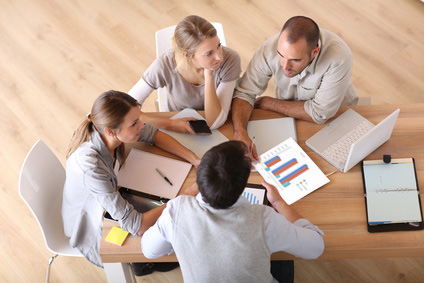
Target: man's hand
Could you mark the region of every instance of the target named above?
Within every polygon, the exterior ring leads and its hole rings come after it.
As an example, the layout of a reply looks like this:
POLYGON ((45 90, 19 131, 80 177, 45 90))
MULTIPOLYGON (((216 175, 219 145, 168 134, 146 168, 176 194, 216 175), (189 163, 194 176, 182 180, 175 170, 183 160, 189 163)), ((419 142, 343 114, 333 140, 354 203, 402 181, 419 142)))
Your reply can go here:
POLYGON ((281 202, 285 204, 286 204, 284 200, 282 198, 280 194, 276 188, 272 185, 264 181, 262 181, 262 185, 266 188, 267 192, 267 198, 271 205, 273 207, 279 205, 277 204, 281 202))
POLYGON ((276 99, 268 96, 262 96, 258 98, 257 98, 255 102, 254 108, 257 109, 270 110, 270 108, 268 106, 271 101, 271 104, 273 100, 275 100, 276 99))
POLYGON ((234 132, 234 140, 238 140, 244 143, 248 149, 248 156, 251 160, 252 162, 259 161, 258 155, 257 154, 256 147, 252 142, 252 141, 247 134, 247 132, 234 132), (252 147, 253 145, 253 149, 252 147))
POLYGON ((271 185, 264 181, 262 181, 262 185, 266 188, 267 192, 267 196, 268 200, 273 208, 280 214, 286 217, 286 219, 292 223, 301 218, 303 217, 292 207, 285 202, 276 188, 272 185, 271 185))

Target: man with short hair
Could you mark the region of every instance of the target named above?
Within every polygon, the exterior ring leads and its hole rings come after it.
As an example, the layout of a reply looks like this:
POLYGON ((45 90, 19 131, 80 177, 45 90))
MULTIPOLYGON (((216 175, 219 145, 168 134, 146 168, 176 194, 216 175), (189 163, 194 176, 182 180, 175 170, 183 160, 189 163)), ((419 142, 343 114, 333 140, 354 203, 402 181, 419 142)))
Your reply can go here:
MULTIPOLYGON (((281 32, 264 42, 261 47, 257 50, 242 77, 238 82, 235 90, 232 105, 232 119, 234 127, 234 139, 243 141, 247 146, 251 146, 251 141, 247 134, 247 124, 253 108, 269 110, 299 119, 322 124, 335 115, 341 105, 357 105, 358 96, 352 84, 351 79, 353 61, 351 51, 344 41, 335 34, 319 28, 317 24, 311 19, 303 16, 297 16, 289 19, 283 27, 281 32), (274 76, 276 87, 274 91, 275 98, 267 96, 256 98, 264 93, 272 76, 274 76)), ((256 148, 252 155, 257 159, 256 148)))
MULTIPOLYGON (((246 185, 250 172, 250 160, 246 155, 247 147, 241 141, 230 141, 214 147, 207 152, 202 159, 197 171, 197 182, 200 193, 196 197, 184 195, 169 201, 165 209, 155 225, 145 232, 141 241, 143 254, 148 258, 157 258, 175 252, 181 267, 184 282, 276 282, 271 273, 270 255, 275 252, 283 251, 301 258, 312 259, 319 257, 325 249, 321 231, 284 202, 276 188, 264 182, 263 183, 267 190, 267 197, 272 207, 250 204, 248 200, 241 195, 246 185)), ((293 272, 290 278, 278 278, 280 282, 293 282, 293 272)))

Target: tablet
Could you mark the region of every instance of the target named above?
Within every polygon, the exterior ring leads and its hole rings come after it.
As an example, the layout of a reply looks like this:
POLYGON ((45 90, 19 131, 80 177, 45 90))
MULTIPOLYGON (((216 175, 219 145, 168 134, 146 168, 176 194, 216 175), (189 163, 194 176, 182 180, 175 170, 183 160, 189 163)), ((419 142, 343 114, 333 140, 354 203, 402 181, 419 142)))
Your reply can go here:
MULTIPOLYGON (((144 213, 165 203, 170 199, 163 198, 156 196, 147 194, 137 191, 133 190, 123 187, 119 188, 119 192, 124 199, 128 201, 132 206, 133 204, 134 209, 141 213, 144 213)), ((116 220, 112 218, 108 212, 106 212, 104 218, 116 222, 116 220)))
POLYGON ((243 191, 242 196, 246 197, 252 205, 253 204, 259 204, 268 205, 268 201, 266 197, 266 188, 263 186, 258 184, 254 184, 248 183, 246 186, 245 190, 243 191))
POLYGON ((420 194, 416 174, 414 158, 403 158, 401 159, 392 159, 390 163, 386 163, 382 160, 371 160, 363 161, 361 165, 365 200, 367 216, 368 232, 375 232, 420 230, 424 229, 421 205, 420 194))

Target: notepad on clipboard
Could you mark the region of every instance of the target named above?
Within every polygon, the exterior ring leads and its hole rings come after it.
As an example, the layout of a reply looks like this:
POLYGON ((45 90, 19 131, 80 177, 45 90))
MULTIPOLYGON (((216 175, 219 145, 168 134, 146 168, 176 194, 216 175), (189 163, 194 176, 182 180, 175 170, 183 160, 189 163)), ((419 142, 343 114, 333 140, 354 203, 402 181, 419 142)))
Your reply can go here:
POLYGON ((419 190, 417 181, 414 158, 403 158, 401 159, 392 159, 390 163, 386 163, 382 160, 368 160, 362 162, 362 172, 364 188, 364 193, 367 212, 368 228, 368 232, 376 232, 406 230, 420 230, 424 228, 423 223, 422 213, 419 190))
POLYGON ((190 163, 166 157, 132 148, 123 166, 118 173, 118 186, 127 188, 150 195, 162 197, 169 199, 176 197, 181 187, 189 173, 192 166, 190 163), (158 169, 171 181, 172 185, 161 176, 156 169, 158 169))

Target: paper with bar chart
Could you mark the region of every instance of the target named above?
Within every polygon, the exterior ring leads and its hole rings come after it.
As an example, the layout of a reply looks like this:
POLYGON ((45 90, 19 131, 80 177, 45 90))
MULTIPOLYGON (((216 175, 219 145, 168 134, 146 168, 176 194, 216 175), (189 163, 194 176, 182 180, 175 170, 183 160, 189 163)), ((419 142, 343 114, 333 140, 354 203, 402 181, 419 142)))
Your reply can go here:
POLYGON ((312 192, 329 182, 329 180, 325 175, 296 142, 291 137, 283 142, 264 153, 260 157, 260 162, 253 164, 255 168, 268 183, 272 184, 276 187, 287 204, 291 204, 302 198, 312 192))

